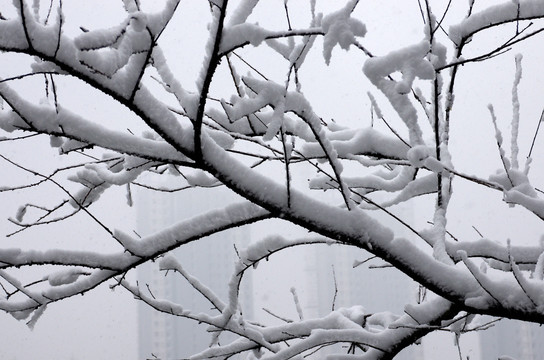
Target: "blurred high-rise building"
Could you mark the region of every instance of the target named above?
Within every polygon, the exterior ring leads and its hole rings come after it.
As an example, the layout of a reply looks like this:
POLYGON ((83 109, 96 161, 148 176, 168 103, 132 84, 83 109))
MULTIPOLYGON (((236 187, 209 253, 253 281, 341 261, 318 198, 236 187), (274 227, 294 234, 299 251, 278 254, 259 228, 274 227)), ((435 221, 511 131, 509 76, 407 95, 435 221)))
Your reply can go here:
MULTIPOLYGON (((141 302, 138 309, 138 327, 139 359, 176 359, 183 358, 206 349, 210 344, 212 334, 207 331, 208 326, 188 319, 158 312, 141 302)), ((211 210, 216 210, 236 201, 237 197, 226 188, 215 188, 213 189, 190 189, 174 193, 143 190, 138 193, 136 204, 137 208, 137 229, 141 236, 149 235, 176 223, 211 210)), ((236 258, 236 246, 245 246, 249 240, 249 230, 244 226, 235 229, 224 231, 182 246, 172 252, 187 272, 194 276, 224 301, 228 302, 227 285, 233 272, 236 258)), ((159 272, 157 262, 149 262, 138 268, 138 280, 141 291, 150 291, 154 297, 167 299, 180 305, 185 309, 198 313, 205 312, 212 315, 219 314, 207 300, 193 288, 188 283, 180 274, 159 272)), ((251 318, 253 310, 252 306, 251 275, 248 271, 243 280, 240 300, 245 318, 251 318)), ((219 339, 228 340, 229 335, 225 332, 219 339)))
POLYGON ((498 359, 502 356, 508 356, 515 359, 522 360, 537 360, 544 359, 544 329, 540 324, 536 324, 506 319, 502 319, 486 330, 479 332, 482 359, 498 359))
MULTIPOLYGON (((315 245, 313 249, 313 255, 309 257, 307 268, 309 293, 316 294, 309 299, 307 306, 312 310, 312 316, 323 317, 333 309, 361 305, 368 314, 385 311, 400 315, 404 315, 404 306, 415 300, 417 288, 414 282, 401 272, 378 259, 369 259, 373 255, 356 247, 345 245, 315 245)), ((369 214, 394 230, 397 236, 409 236, 409 230, 401 223, 382 211, 377 210, 369 214)), ((401 218, 410 223, 412 215, 409 206, 401 206, 392 210, 401 218)), ((394 359, 403 360, 409 360, 416 359, 412 348, 407 348, 394 359)), ((343 351, 336 346, 335 352, 348 351, 347 343, 343 351)), ((325 348, 324 353, 328 352, 325 348)))

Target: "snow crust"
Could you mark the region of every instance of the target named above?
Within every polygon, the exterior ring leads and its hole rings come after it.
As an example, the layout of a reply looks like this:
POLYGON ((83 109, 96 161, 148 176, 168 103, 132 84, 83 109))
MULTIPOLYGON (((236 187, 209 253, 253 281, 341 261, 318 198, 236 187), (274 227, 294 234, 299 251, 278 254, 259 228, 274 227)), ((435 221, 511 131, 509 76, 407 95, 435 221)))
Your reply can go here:
POLYGON ((260 45, 266 38, 268 36, 272 35, 272 33, 257 25, 246 23, 238 24, 225 29, 221 42, 221 49, 224 51, 236 48, 246 43, 256 46, 260 45))
MULTIPOLYGON (((387 136, 370 127, 362 129, 353 129, 334 132, 328 135, 332 145, 335 149, 339 156, 343 156, 363 154, 378 154, 392 158, 403 159, 407 158, 408 149, 406 145, 396 138, 387 136)), ((303 153, 309 156, 323 156, 324 152, 321 146, 316 143, 305 143, 302 149, 303 153)))
POLYGON ((363 67, 364 73, 375 86, 386 96, 393 107, 409 129, 410 135, 410 141, 412 145, 419 145, 423 143, 422 136, 422 132, 418 123, 417 113, 407 96, 416 78, 424 79, 434 79, 434 67, 426 57, 430 49, 429 41, 425 40, 417 44, 398 50, 393 51, 384 56, 371 58, 366 61, 363 67), (396 71, 402 72, 402 80, 397 82, 386 77, 396 71))
POLYGON ((363 37, 366 33, 366 27, 360 20, 351 17, 351 13, 356 4, 356 1, 349 1, 343 8, 333 13, 327 15, 323 17, 321 25, 324 33, 323 46, 323 54, 326 64, 330 64, 333 48, 338 44, 343 50, 348 50, 350 46, 356 41, 356 37, 363 37))
POLYGON ((519 2, 519 18, 518 15, 518 4, 514 1, 507 1, 500 4, 489 6, 484 10, 473 14, 458 24, 450 27, 448 32, 450 38, 454 43, 459 44, 462 39, 472 35, 486 28, 509 21, 514 21, 515 19, 534 18, 541 17, 544 13, 544 4, 538 0, 526 0, 519 2))
POLYGON ((68 284, 73 283, 82 275, 88 275, 90 274, 85 272, 80 269, 74 268, 70 268, 48 275, 47 279, 50 285, 55 286, 59 286, 68 284))
POLYGON ((229 26, 239 25, 245 23, 246 21, 253 11, 259 0, 241 0, 231 16, 229 20, 229 26))

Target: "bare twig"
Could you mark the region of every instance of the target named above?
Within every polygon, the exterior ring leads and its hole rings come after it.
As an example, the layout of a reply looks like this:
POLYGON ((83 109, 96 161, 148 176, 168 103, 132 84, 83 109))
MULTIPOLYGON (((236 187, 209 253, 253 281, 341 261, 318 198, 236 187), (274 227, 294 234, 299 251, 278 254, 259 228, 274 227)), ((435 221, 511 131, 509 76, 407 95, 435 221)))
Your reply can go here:
POLYGON ((286 323, 291 323, 295 322, 293 320, 282 317, 274 313, 270 310, 266 308, 262 308, 262 310, 274 317, 286 323))
POLYGON ((331 310, 331 311, 335 311, 336 300, 337 298, 338 293, 338 289, 336 275, 334 265, 330 265, 332 266, 332 271, 334 287, 334 293, 332 301, 331 310))
POLYGON ((539 119, 531 144, 529 152, 527 156, 527 158, 528 160, 531 156, 535 143, 540 127, 541 124, 544 120, 544 110, 543 110, 539 119))

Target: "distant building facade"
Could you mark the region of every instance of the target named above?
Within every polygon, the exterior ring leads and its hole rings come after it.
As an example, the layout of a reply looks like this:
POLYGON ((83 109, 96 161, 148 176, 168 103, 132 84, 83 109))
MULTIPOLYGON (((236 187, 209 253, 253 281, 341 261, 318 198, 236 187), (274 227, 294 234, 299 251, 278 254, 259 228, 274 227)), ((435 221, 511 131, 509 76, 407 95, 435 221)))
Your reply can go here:
MULTIPOLYGON (((211 339, 211 333, 207 332, 207 325, 199 324, 191 320, 157 312, 144 303, 139 303, 138 314, 138 327, 139 359, 180 359, 201 351, 209 346, 211 339)), ((146 236, 178 222, 217 208, 221 208, 235 201, 235 196, 227 189, 215 188, 202 190, 195 189, 185 190, 178 193, 168 193, 152 191, 140 191, 137 198, 137 227, 140 236, 146 236)), ((236 258, 235 244, 239 246, 245 246, 249 240, 249 231, 245 226, 235 229, 221 232, 183 246, 173 252, 185 270, 197 278, 205 285, 216 293, 223 301, 227 302, 227 285, 233 271, 236 258)), ((150 262, 138 268, 138 278, 140 289, 146 291, 148 286, 154 297, 167 299, 180 305, 185 309, 198 312, 205 312, 213 315, 218 313, 205 298, 194 290, 180 274, 167 274, 158 271, 158 264, 150 262)), ((252 318, 252 292, 251 275, 249 271, 242 282, 243 287, 240 300, 242 304, 245 318, 252 318)))
MULTIPOLYGON (((371 260, 363 264, 356 265, 372 256, 372 254, 355 247, 344 245, 316 245, 307 266, 309 293, 316 294, 308 300, 307 306, 312 312, 312 316, 323 317, 333 309, 362 305, 367 313, 387 311, 400 315, 404 315, 404 307, 407 303, 414 302, 417 290, 416 284, 409 278, 395 268, 379 266, 388 265, 378 259, 371 260)), ((401 224, 386 214, 379 211, 369 212, 373 217, 377 218, 395 231, 397 236, 407 234, 408 230, 401 224)), ((402 351, 395 359, 402 360, 420 360, 414 353, 413 347, 402 351)), ((396 209, 398 216, 410 222, 411 212, 402 207, 396 209)), ((337 346, 335 352, 339 351, 337 346)))
POLYGON ((519 321, 503 319, 487 330, 479 332, 482 359, 498 359, 502 356, 509 356, 516 359, 523 360, 539 360, 544 359, 544 329, 541 325, 519 321))

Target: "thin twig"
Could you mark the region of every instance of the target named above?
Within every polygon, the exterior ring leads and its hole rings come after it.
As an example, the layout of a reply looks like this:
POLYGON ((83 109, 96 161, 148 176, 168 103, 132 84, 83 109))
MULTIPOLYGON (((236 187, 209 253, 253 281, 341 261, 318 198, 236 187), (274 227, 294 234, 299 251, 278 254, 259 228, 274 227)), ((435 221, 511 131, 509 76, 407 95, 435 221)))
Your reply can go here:
POLYGON ((332 269, 333 280, 334 288, 334 293, 332 301, 331 310, 331 311, 335 311, 336 299, 337 299, 338 289, 336 275, 334 265, 335 264, 331 265, 332 269))
POLYGON ((291 323, 295 322, 293 320, 282 317, 274 313, 270 310, 266 308, 263 308, 261 309, 270 315, 278 319, 287 323, 291 323))
POLYGON ((284 0, 284 6, 286 17, 286 18, 288 25, 288 30, 291 31, 292 29, 289 13, 288 5, 288 1, 286 0, 284 0))
POLYGON ((536 128, 532 141, 529 152, 527 156, 527 158, 528 160, 531 156, 535 143, 540 127, 541 124, 544 120, 544 109, 543 109, 536 128))

